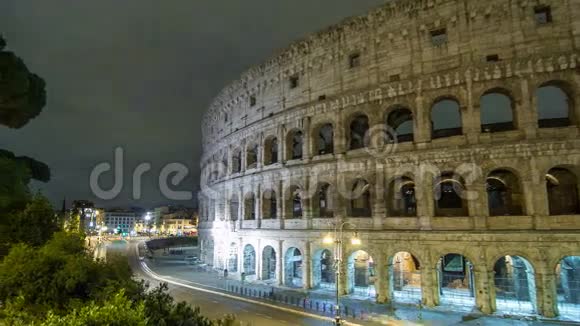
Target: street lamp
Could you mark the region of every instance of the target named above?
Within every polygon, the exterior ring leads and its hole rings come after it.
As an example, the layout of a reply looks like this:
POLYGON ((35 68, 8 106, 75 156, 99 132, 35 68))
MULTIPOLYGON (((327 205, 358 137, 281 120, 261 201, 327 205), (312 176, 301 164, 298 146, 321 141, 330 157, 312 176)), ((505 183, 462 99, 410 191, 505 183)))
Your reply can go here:
POLYGON ((345 225, 351 226, 355 229, 353 237, 350 240, 352 245, 360 245, 362 240, 358 237, 358 233, 356 230, 356 225, 349 222, 345 222, 335 226, 333 235, 329 233, 326 237, 323 238, 323 244, 334 244, 335 270, 336 279, 335 280, 336 299, 335 314, 335 320, 334 325, 342 325, 342 322, 340 308, 340 297, 339 286, 341 269, 342 259, 343 230, 345 225))

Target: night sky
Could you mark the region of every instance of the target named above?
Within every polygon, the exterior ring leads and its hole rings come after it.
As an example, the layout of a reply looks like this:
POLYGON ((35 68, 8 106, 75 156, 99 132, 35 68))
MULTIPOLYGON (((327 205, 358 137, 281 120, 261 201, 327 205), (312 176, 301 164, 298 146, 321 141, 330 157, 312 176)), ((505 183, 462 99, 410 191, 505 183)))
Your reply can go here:
MULTIPOLYGON (((158 173, 165 163, 180 162, 190 167, 190 176, 175 190, 194 190, 198 188, 201 147, 200 121, 209 103, 220 90, 249 67, 266 60, 277 50, 310 33, 381 4, 385 0, 299 0, 285 1, 263 0, 175 0, 169 1, 127 0, 72 1, 68 0, 1 0, 0 5, 0 31, 8 41, 8 47, 24 60, 31 71, 43 77, 47 81, 48 104, 40 115, 19 131, 0 126, 0 147, 47 163, 52 169, 52 181, 47 184, 34 184, 59 208, 63 199, 89 199, 105 207, 134 205, 148 207, 164 203, 195 205, 193 201, 171 202, 162 196, 157 185, 158 173), (125 149, 124 186, 122 194, 110 201, 98 200, 91 192, 89 185, 90 172, 96 164, 113 159, 114 149, 117 145, 125 149), (134 167, 141 162, 150 162, 153 170, 144 176, 142 200, 133 201, 131 180, 134 167)), ((112 186, 112 173, 100 183, 104 189, 112 186)))

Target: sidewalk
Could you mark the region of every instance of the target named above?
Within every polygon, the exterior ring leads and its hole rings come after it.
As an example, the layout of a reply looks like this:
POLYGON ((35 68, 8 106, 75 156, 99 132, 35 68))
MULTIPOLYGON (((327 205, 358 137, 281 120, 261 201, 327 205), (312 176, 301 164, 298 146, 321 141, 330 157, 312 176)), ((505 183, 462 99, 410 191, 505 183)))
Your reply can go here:
MULTIPOLYGON (((247 281, 243 283, 239 280, 230 278, 226 279, 214 272, 194 272, 194 267, 181 261, 157 260, 146 260, 149 268, 160 275, 193 283, 198 286, 265 301, 272 302, 279 304, 330 317, 334 316, 335 297, 333 291, 327 290, 306 290, 275 286, 259 281, 247 281)), ((503 316, 490 316, 477 313, 450 311, 444 307, 428 308, 421 308, 417 306, 398 304, 377 304, 370 299, 364 300, 350 296, 342 296, 341 301, 342 315, 360 324, 369 325, 383 325, 392 324, 403 325, 416 324, 445 326, 450 325, 561 325, 566 323, 555 320, 538 320, 528 317, 503 318, 503 316)))

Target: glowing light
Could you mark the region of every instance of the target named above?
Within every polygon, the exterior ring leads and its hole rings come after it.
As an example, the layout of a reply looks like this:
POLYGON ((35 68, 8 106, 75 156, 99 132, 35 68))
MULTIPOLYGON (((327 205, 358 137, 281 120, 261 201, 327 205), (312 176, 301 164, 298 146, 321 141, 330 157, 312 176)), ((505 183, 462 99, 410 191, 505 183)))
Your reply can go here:
POLYGON ((351 244, 354 245, 361 245, 361 240, 358 236, 358 233, 355 233, 353 238, 351 240, 351 244))
POLYGON ((332 234, 329 234, 323 238, 323 243, 326 244, 330 244, 334 243, 334 240, 332 236, 330 235, 332 234))

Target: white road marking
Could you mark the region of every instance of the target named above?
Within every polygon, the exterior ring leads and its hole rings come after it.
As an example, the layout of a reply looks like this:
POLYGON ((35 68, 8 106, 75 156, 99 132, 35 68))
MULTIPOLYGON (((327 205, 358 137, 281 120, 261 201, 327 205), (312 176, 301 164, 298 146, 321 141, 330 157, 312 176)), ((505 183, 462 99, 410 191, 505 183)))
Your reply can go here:
MULTIPOLYGON (((165 278, 157 274, 150 269, 144 261, 140 261, 141 266, 145 274, 157 280, 165 282, 171 284, 199 291, 221 296, 228 298, 253 304, 265 306, 270 308, 279 310, 311 318, 327 321, 333 322, 335 319, 327 317, 296 310, 267 303, 253 300, 224 293, 210 290, 182 283, 165 278)), ((362 325, 344 321, 344 325, 357 326, 362 326, 362 325)), ((136 250, 138 255, 138 247, 136 246, 136 250)), ((286 323, 285 321, 281 320, 281 322, 286 323)), ((197 284, 193 282, 189 282, 189 283, 197 284)))

